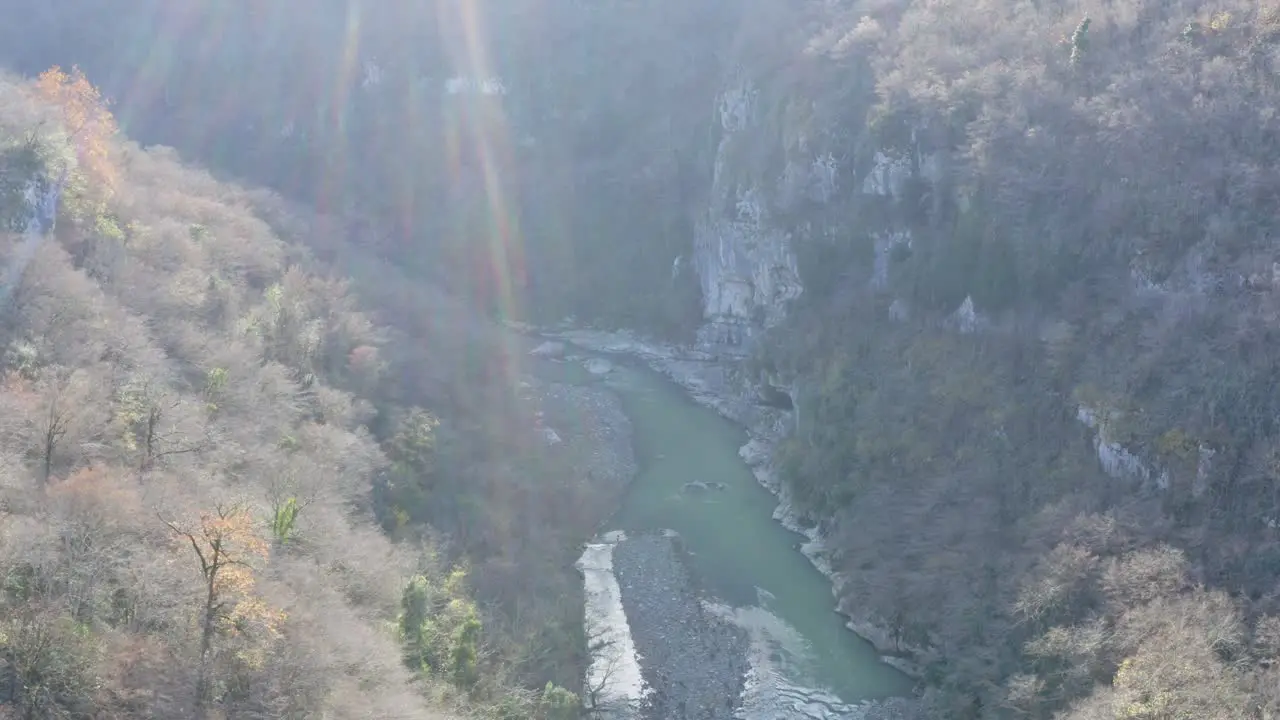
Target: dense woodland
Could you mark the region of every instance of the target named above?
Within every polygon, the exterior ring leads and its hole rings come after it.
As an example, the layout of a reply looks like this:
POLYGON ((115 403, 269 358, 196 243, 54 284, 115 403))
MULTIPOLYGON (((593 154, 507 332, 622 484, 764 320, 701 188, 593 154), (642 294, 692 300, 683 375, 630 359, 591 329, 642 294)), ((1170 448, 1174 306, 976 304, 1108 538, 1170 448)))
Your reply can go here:
POLYGON ((903 645, 926 646, 930 695, 942 717, 1261 718, 1280 714, 1275 637, 1280 551, 1274 527, 1277 497, 1275 221, 1280 7, 1273 3, 1018 3, 998 1, 960 6, 947 2, 854 3, 808 45, 809 52, 875 81, 851 92, 866 131, 853 153, 898 146, 941 158, 942 179, 909 182, 897 199, 858 200, 867 233, 801 247, 810 267, 863 268, 858 273, 818 273, 792 324, 776 331, 760 361, 773 371, 809 379, 808 415, 782 455, 788 476, 819 516, 834 517, 845 568, 855 574, 844 603, 877 613, 903 645), (1093 432, 1077 417, 1082 406, 1092 411, 1104 437, 1142 458, 1149 476, 1111 477, 1100 472, 1093 432), (884 286, 866 286, 876 229, 911 231, 912 243, 895 249, 884 286), (983 324, 970 335, 943 328, 942 320, 970 296, 983 324))
MULTIPOLYGON (((325 233, 325 218, 290 215, 279 197, 237 188, 180 164, 170 149, 144 150, 120 138, 104 101, 82 74, 54 69, 29 82, 6 78, 0 86, 5 224, 4 264, 3 509, 0 711, 19 718, 98 717, 566 717, 576 713, 578 688, 582 653, 580 581, 571 568, 574 542, 593 513, 573 473, 537 452, 531 411, 503 384, 465 398, 471 414, 455 415, 447 434, 433 413, 412 403, 435 383, 479 390, 497 369, 502 349, 489 338, 446 333, 492 363, 465 362, 465 349, 433 350, 438 363, 407 339, 390 351, 398 330, 376 324, 341 280, 286 236, 291 232, 325 233), (55 194, 62 185, 53 233, 24 232, 39 198, 55 194), (546 503, 527 502, 534 479, 546 503)), ((384 266, 380 283, 388 297, 413 297, 438 326, 460 321, 462 310, 428 298, 384 266)), ((415 338, 425 342, 442 328, 423 326, 415 338)))
POLYGON ((871 611, 905 647, 919 648, 933 718, 1280 718, 1280 515, 1275 210, 1280 7, 1275 1, 8 2, 0 59, 30 76, 76 63, 113 99, 119 126, 141 141, 167 143, 220 175, 277 191, 244 191, 107 133, 98 101, 76 77, 5 85, 3 196, 7 268, 22 261, 5 313, 4 700, 22 717, 83 717, 91 704, 121 717, 179 717, 201 706, 233 717, 575 712, 558 688, 578 689, 580 589, 569 564, 575 546, 608 503, 522 433, 530 408, 495 381, 510 366, 502 339, 471 313, 557 319, 565 314, 685 338, 698 321, 696 289, 673 266, 705 208, 715 150, 715 94, 747 74, 759 87, 762 122, 728 170, 745 185, 771 183, 800 147, 832 152, 843 178, 865 175, 878 149, 934 159, 936 176, 915 175, 895 197, 868 197, 847 181, 831 201, 774 208, 793 233, 806 288, 788 321, 768 333, 752 366, 797 383, 801 416, 778 458, 804 508, 834 531, 853 611, 871 611), (71 167, 54 236, 24 255, 22 191, 71 167), (1109 477, 1079 416, 1083 404, 1108 438, 1142 458, 1149 480, 1109 477), (506 96, 446 96, 432 89, 450 75, 502 76, 506 96), (868 279, 879 234, 909 231, 881 285, 868 279), (981 332, 958 333, 941 322, 968 296, 983 320, 981 332))

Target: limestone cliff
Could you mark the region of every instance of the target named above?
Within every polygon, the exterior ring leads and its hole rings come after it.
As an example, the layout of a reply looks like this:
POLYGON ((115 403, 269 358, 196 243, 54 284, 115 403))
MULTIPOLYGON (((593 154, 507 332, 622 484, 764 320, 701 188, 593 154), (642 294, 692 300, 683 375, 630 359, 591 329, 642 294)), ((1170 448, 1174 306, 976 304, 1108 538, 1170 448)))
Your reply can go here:
MULTIPOLYGON (((749 69, 730 72, 712 106, 715 147, 706 204, 692 209, 696 219, 692 243, 692 267, 697 273, 702 299, 702 325, 697 337, 701 349, 746 356, 763 331, 780 325, 807 288, 800 255, 826 247, 866 245, 872 260, 860 267, 820 267, 811 275, 838 273, 845 284, 887 287, 891 254, 912 246, 912 233, 903 215, 910 211, 906 196, 913 183, 932 187, 943 183, 944 154, 926 151, 913 131, 903 148, 882 147, 867 127, 845 125, 842 115, 824 109, 825 99, 772 78, 765 82, 754 79, 749 69)), ((973 325, 972 301, 966 315, 963 303, 956 308, 961 324, 973 325)), ((895 312, 906 314, 905 302, 895 312)))
MULTIPOLYGON (((803 292, 790 231, 772 218, 772 199, 757 181, 740 182, 733 166, 735 144, 769 143, 771 139, 761 136, 758 120, 759 91, 750 79, 742 79, 719 95, 715 120, 720 133, 712 175, 711 202, 697 222, 693 244, 693 264, 699 277, 703 303, 703 325, 697 338, 703 346, 741 350, 762 329, 776 324, 784 318, 788 304, 803 292)), ((829 194, 835 170, 814 162, 817 178, 797 176, 792 184, 814 184, 819 194, 829 194)))

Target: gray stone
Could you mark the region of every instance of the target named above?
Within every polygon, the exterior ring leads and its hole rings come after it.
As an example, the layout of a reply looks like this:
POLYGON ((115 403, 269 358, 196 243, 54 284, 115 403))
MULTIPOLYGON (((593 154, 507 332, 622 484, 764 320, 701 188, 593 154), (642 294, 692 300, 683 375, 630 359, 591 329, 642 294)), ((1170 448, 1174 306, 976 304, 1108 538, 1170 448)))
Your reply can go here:
POLYGON ((748 668, 747 637, 743 630, 705 610, 699 598, 697 588, 674 538, 662 533, 628 537, 614 548, 613 566, 621 591, 622 601, 646 686, 651 690, 642 709, 643 718, 655 720, 731 720, 740 700, 748 668))
POLYGON ((564 355, 565 351, 565 344, 557 341, 546 341, 541 344, 528 353, 535 357, 558 358, 564 355))
POLYGON ((583 363, 585 369, 593 375, 600 376, 606 375, 613 370, 613 364, 608 360, 601 358, 590 358, 583 363))

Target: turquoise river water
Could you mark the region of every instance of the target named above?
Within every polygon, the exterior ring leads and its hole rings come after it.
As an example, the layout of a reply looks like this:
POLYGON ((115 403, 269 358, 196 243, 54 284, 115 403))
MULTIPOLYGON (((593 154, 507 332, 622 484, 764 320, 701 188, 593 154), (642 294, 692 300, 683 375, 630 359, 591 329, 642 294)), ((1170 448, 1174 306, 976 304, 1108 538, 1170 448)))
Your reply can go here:
MULTIPOLYGON (((778 500, 761 485, 737 452, 747 439, 745 431, 713 410, 697 404, 674 382, 636 361, 615 361, 615 369, 601 380, 621 397, 624 409, 633 424, 635 453, 641 470, 609 528, 630 531, 673 529, 680 534, 702 586, 721 603, 737 608, 761 608, 768 613, 754 613, 778 621, 792 640, 790 650, 779 650, 772 661, 791 684, 828 690, 846 703, 908 694, 913 682, 904 674, 881 661, 873 647, 845 627, 845 619, 835 612, 831 584, 798 549, 803 537, 782 527, 772 516, 778 500), (691 494, 683 487, 688 482, 723 483, 725 489, 691 494)), ((562 363, 562 367, 574 382, 589 382, 577 363, 562 363)))

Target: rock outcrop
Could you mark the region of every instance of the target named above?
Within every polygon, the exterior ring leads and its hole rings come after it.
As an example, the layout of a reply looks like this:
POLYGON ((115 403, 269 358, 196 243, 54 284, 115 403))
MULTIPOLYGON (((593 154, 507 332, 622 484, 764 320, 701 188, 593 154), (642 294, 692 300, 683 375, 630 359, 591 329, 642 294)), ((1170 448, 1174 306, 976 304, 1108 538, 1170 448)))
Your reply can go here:
POLYGON ((16 217, 8 218, 8 226, 22 231, 22 239, 3 271, 3 277, 0 281, 0 299, 6 299, 21 278, 35 252, 54 226, 58 208, 67 179, 66 170, 54 181, 40 176, 28 179, 22 187, 20 205, 23 211, 16 217))
POLYGON ((703 301, 703 325, 698 336, 701 347, 741 352, 758 332, 783 320, 788 303, 802 294, 799 269, 789 233, 773 220, 765 190, 753 181, 744 184, 734 170, 735 150, 760 138, 752 136, 756 129, 758 108, 758 90, 748 78, 723 92, 717 100, 717 118, 721 135, 716 152, 710 203, 697 225, 693 242, 693 264, 699 278, 703 301))
POLYGON ((653 690, 645 695, 641 717, 654 720, 669 720, 698 718, 732 720, 741 695, 747 671, 746 635, 741 629, 705 610, 674 538, 662 533, 627 538, 613 549, 613 566, 621 592, 621 598, 647 687, 653 690))

